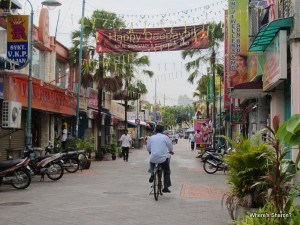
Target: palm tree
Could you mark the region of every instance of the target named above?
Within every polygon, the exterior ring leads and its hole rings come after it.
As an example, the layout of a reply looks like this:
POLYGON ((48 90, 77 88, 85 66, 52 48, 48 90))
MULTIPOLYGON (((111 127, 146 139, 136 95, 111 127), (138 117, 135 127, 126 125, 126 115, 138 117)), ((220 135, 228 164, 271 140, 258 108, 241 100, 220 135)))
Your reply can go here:
MULTIPOLYGON (((196 55, 196 58, 186 64, 186 68, 188 72, 192 72, 189 76, 188 81, 193 83, 196 77, 200 75, 201 75, 199 70, 200 64, 201 63, 210 63, 210 64, 212 71, 212 82, 215 84, 215 74, 217 69, 216 66, 217 65, 216 56, 221 43, 224 39, 223 25, 220 21, 219 23, 212 22, 209 27, 209 45, 208 49, 202 50, 187 50, 182 52, 182 56, 184 60, 187 57, 194 58, 196 55)), ((215 86, 216 85, 213 85, 213 121, 213 126, 215 131, 216 126, 215 103, 216 96, 215 95, 215 86)), ((215 143, 215 137, 213 134, 213 146, 215 143)))
MULTIPOLYGON (((118 18, 116 14, 101 10, 95 10, 90 18, 84 18, 84 43, 83 48, 84 56, 84 61, 82 69, 82 83, 83 87, 87 87, 90 83, 94 81, 97 83, 98 91, 98 130, 101 130, 102 126, 102 102, 103 90, 114 92, 121 90, 124 82, 127 91, 130 83, 134 78, 133 74, 135 66, 146 65, 150 64, 149 60, 147 56, 138 57, 137 53, 130 54, 128 53, 113 53, 101 54, 97 57, 95 57, 95 49, 96 29, 103 28, 111 29, 114 28, 124 28, 125 26, 124 22, 118 18), (123 62, 120 59, 128 56, 131 61, 123 62)), ((71 59, 76 59, 78 55, 78 51, 79 41, 77 40, 80 35, 80 31, 74 31, 72 35, 73 43, 73 47, 70 52, 71 59)), ((98 135, 98 154, 101 153, 101 137, 98 135)), ((140 93, 142 94, 148 92, 140 86, 140 93)), ((145 70, 143 72, 152 76, 153 72, 145 70)), ((125 115, 126 119, 125 123, 127 127, 127 112, 125 115)))

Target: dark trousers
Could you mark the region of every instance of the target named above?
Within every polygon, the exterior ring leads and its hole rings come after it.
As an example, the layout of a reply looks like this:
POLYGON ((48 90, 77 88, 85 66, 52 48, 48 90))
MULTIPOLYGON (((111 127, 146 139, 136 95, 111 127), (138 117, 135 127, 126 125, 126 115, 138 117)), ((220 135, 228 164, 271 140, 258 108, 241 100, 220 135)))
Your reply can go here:
POLYGON ((195 144, 195 142, 191 142, 191 150, 194 150, 195 144))
MULTIPOLYGON (((162 168, 163 172, 164 182, 164 187, 167 188, 171 186, 171 181, 170 176, 171 172, 170 169, 169 158, 167 158, 165 162, 161 163, 160 164, 162 168)), ((151 162, 150 163, 150 167, 149 172, 153 172, 156 164, 151 162)))
POLYGON ((129 149, 129 147, 122 147, 122 155, 125 162, 125 160, 128 161, 129 149))

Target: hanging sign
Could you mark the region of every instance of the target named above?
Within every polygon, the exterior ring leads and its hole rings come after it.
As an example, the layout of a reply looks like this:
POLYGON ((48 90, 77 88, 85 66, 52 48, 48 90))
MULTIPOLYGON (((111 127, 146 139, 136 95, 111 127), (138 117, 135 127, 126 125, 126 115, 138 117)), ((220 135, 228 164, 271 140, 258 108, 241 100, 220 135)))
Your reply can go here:
POLYGON ((96 46, 96 50, 98 53, 119 52, 144 52, 167 51, 181 50, 194 49, 205 49, 209 47, 208 25, 198 25, 196 26, 173 27, 161 28, 133 29, 98 29, 96 35, 96 39, 97 41, 96 46))
POLYGON ((247 112, 246 114, 245 110, 239 109, 234 109, 232 115, 232 123, 235 124, 243 124, 247 123, 247 112))
POLYGON ((28 28, 29 16, 11 15, 9 17, 8 15, 7 32, 7 58, 14 62, 17 66, 16 65, 16 69, 20 69, 27 65, 28 61, 28 47, 29 35, 28 28))

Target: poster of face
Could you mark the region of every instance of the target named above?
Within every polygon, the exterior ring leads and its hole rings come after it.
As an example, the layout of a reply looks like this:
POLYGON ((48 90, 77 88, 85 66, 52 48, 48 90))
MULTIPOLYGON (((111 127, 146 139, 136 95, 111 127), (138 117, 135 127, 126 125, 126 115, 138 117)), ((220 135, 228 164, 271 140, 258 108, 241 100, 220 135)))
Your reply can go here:
POLYGON ((194 120, 194 124, 195 140, 196 144, 210 144, 210 132, 212 131, 212 127, 210 122, 209 119, 196 119, 194 120))

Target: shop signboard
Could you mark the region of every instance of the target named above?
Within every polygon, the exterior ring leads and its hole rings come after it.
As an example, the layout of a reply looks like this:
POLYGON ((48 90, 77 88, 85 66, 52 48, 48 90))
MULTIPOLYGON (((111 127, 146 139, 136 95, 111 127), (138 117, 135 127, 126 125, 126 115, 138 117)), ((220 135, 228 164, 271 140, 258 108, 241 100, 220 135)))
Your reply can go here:
POLYGON ((263 80, 263 90, 265 91, 269 91, 280 84, 283 80, 287 79, 287 31, 285 30, 281 30, 267 48, 264 53, 263 80))
POLYGON ((229 78, 228 87, 233 87, 237 84, 246 82, 248 81, 247 72, 247 62, 248 40, 248 4, 245 4, 245 0, 229 0, 228 5, 228 57, 229 62, 228 66, 229 78))
POLYGON ((88 91, 88 106, 89 108, 98 109, 98 91, 95 90, 91 88, 89 88, 88 91))
POLYGON ((229 91, 230 93, 229 84, 229 80, 228 61, 229 63, 228 56, 228 10, 225 10, 225 19, 224 28, 225 26, 224 33, 224 37, 225 35, 224 42, 225 42, 224 47, 224 54, 225 52, 224 59, 224 97, 224 104, 223 108, 227 110, 230 108, 230 104, 229 91))
POLYGON ((28 62, 29 57, 28 54, 28 49, 29 35, 30 37, 29 30, 29 16, 27 15, 9 15, 7 18, 8 23, 7 24, 7 58, 16 64, 16 69, 20 69, 26 66, 28 62))
POLYGON ((245 110, 241 109, 234 109, 232 115, 232 123, 235 124, 245 124, 247 121, 247 112, 246 114, 245 110))
POLYGON ((112 114, 118 117, 119 118, 124 120, 125 118, 125 107, 123 105, 116 103, 118 102, 111 101, 111 111, 110 109, 111 114, 112 114))
MULTIPOLYGON (((37 79, 35 79, 32 85, 33 86, 32 91, 32 108, 46 111, 59 113, 69 115, 76 115, 76 98, 73 96, 66 95, 63 89, 57 87, 48 83, 47 86, 41 86, 37 79)), ((8 79, 7 86, 5 81, 5 92, 7 101, 16 101, 22 103, 22 107, 23 106, 27 107, 28 101, 28 82, 27 77, 22 78, 12 77, 7 77, 6 82, 8 79)))
POLYGON ((137 117, 137 113, 135 112, 127 112, 127 120, 131 120, 140 119, 142 121, 146 120, 145 119, 144 114, 144 112, 139 112, 138 115, 138 119, 137 117))

